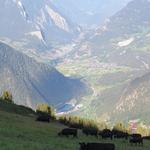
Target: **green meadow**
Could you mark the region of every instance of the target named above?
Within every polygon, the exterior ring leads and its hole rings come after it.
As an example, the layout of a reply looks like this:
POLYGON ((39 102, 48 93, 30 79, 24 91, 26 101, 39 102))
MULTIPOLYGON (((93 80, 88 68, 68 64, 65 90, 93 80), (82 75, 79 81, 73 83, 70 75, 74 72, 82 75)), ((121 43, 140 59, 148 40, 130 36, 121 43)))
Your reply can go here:
POLYGON ((60 137, 56 134, 62 129, 66 127, 56 121, 53 121, 49 123, 36 122, 34 113, 31 112, 33 111, 23 109, 12 104, 11 107, 12 108, 14 107, 14 109, 7 109, 11 106, 9 104, 7 108, 7 103, 4 108, 4 104, 3 106, 3 111, 2 108, 2 103, 0 106, 0 150, 79 150, 79 142, 110 142, 115 143, 116 149, 117 150, 150 150, 150 141, 144 141, 144 145, 143 147, 137 146, 132 146, 125 140, 102 140, 101 138, 97 139, 96 138, 91 136, 87 137, 83 135, 81 131, 79 131, 79 138, 74 138, 70 137, 68 138, 64 137, 60 137), (16 111, 17 109, 21 111, 16 111))

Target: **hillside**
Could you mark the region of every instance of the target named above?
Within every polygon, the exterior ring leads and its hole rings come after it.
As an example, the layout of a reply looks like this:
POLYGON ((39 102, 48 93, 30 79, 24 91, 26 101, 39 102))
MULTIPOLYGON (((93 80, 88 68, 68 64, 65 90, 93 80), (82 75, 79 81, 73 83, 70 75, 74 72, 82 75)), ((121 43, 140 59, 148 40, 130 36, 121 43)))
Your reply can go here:
POLYGON ((33 58, 32 59, 15 51, 15 53, 4 44, 0 44, 0 92, 7 89, 13 93, 15 102, 19 104, 30 106, 35 108, 36 104, 40 102, 46 102, 56 107, 59 113, 68 113, 99 120, 115 121, 114 116, 118 116, 118 120, 122 119, 126 121, 139 117, 142 121, 148 120, 146 116, 150 113, 148 106, 149 79, 146 77, 144 83, 138 84, 136 88, 132 85, 137 78, 141 79, 150 72, 150 0, 114 0, 100 0, 81 0, 74 1, 72 0, 37 0, 36 2, 32 0, 6 0, 0 2, 0 41, 6 43, 15 49, 28 55, 33 58), (131 115, 130 105, 134 103, 132 108, 135 114, 131 115), (44 62, 48 65, 44 65, 39 62, 44 62), (56 68, 49 67, 50 64, 56 68), (119 117, 118 110, 121 112, 119 117), (135 95, 134 91, 139 93, 135 95), (34 58, 38 61, 33 60, 34 58))
MULTIPOLYGON (((103 119, 108 120, 111 118, 111 113, 108 113, 113 111, 123 95, 124 95, 124 91, 128 86, 132 80, 142 76, 150 71, 150 47, 149 43, 150 39, 149 32, 150 34, 150 20, 149 15, 150 2, 147 0, 134 0, 107 20, 103 27, 101 27, 94 32, 89 33, 82 41, 78 43, 72 51, 64 58, 62 62, 57 65, 58 70, 69 76, 76 76, 84 78, 92 90, 92 95, 91 93, 78 101, 82 107, 75 113, 77 114, 92 118, 94 117, 99 120, 103 119)), ((149 112, 141 113, 144 115, 139 115, 137 110, 137 115, 143 120, 145 121, 144 114, 149 112)), ((128 119, 134 119, 129 114, 128 119)), ((142 103, 142 107, 144 108, 146 104, 142 103)), ((138 110, 138 107, 137 109, 135 105, 135 109, 138 110)), ((124 100, 122 97, 122 101, 124 100)))
POLYGON ((1 18, 0 27, 0 40, 1 40, 8 43, 6 44, 10 44, 17 48, 17 49, 25 52, 32 56, 36 57, 38 54, 39 58, 42 54, 41 52, 43 51, 45 52, 50 51, 55 47, 61 44, 66 44, 71 42, 78 34, 78 26, 75 26, 67 17, 63 15, 64 14, 54 7, 50 0, 36 0, 36 2, 32 0, 6 0, 4 1, 0 1, 0 20, 1 18))
POLYGON ((54 0, 56 1, 51 0, 54 5, 60 10, 62 10, 63 13, 74 22, 79 25, 83 27, 84 31, 86 27, 87 28, 94 28, 95 26, 99 26, 106 18, 111 16, 114 14, 123 7, 131 0, 118 0, 112 1, 114 0, 109 0, 109 4, 108 1, 108 0, 87 0, 75 0, 77 1, 71 0, 62 0, 61 2, 58 0, 54 0), (97 19, 98 18, 100 19, 97 19))
POLYGON ((121 119, 121 117, 123 117, 125 121, 126 119, 127 121, 129 115, 131 119, 140 119, 142 118, 145 122, 150 123, 149 113, 150 103, 150 73, 147 74, 132 81, 124 91, 124 92, 116 106, 116 108, 114 111, 114 116, 121 119))
MULTIPOLYGON (((130 2, 122 9, 108 19, 105 25, 105 31, 100 33, 102 36, 99 38, 106 38, 107 36, 107 40, 111 38, 122 37, 128 36, 134 34, 136 34, 145 30, 149 29, 150 19, 149 14, 149 10, 148 12, 146 11, 150 9, 150 4, 149 0, 133 0, 130 2)), ((100 36, 99 34, 98 36, 100 36)))
POLYGON ((44 64, 40 63, 39 63, 33 59, 17 51, 7 45, 3 43, 0 43, 0 92, 5 91, 3 90, 8 90, 12 93, 15 103, 35 108, 38 103, 47 103, 51 105, 58 106, 62 104, 64 104, 72 99, 79 97, 85 92, 85 88, 86 86, 78 79, 67 78, 60 73, 54 68, 44 64))
POLYGON ((63 1, 55 0, 36 0, 36 2, 32 0, 6 0, 0 2, 0 16, 1 20, 0 25, 0 40, 33 57, 41 61, 48 63, 52 63, 63 57, 70 52, 71 48, 74 47, 75 41, 80 41, 83 36, 88 32, 89 28, 93 28, 102 24, 105 19, 124 7, 126 3, 131 0, 116 0, 115 2, 112 0, 108 3, 104 0, 102 1, 96 0, 93 2, 92 0, 88 0, 88 2, 85 0, 80 1, 80 0, 75 1, 71 0, 61 0, 63 1))
POLYGON ((8 103, 1 100, 0 101, 0 109, 1 113, 4 112, 11 113, 9 114, 13 113, 11 114, 17 114, 22 116, 35 117, 36 114, 35 111, 28 107, 22 106, 23 105, 19 105, 12 103, 8 103))
MULTIPOLYGON (((0 144, 1 150, 31 150, 46 150, 50 149, 61 150, 79 150, 79 142, 111 142, 115 143, 116 147, 116 150, 124 150, 124 148, 128 149, 129 150, 140 150, 141 148, 142 147, 132 146, 127 143, 127 141, 121 140, 112 140, 114 141, 97 139, 95 137, 91 137, 91 136, 87 137, 80 132, 79 133, 79 138, 75 139, 71 138, 73 137, 68 138, 64 137, 60 137, 56 134, 62 129, 66 127, 62 125, 57 122, 55 122, 51 121, 50 123, 46 123, 36 122, 34 116, 30 117, 28 116, 24 116, 17 114, 13 113, 13 112, 9 113, 1 110, 1 104, 0 106, 0 144)), ((144 141, 144 145, 141 150, 149 150, 150 146, 150 145, 149 141, 144 141)))

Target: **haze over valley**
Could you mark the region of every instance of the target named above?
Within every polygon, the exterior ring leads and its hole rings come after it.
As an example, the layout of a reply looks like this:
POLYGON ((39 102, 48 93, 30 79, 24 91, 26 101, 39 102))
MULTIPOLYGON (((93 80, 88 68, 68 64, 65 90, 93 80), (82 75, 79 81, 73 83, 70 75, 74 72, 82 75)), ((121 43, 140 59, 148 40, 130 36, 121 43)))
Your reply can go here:
POLYGON ((150 1, 148 0, 64 0, 0 0, 0 91, 9 90, 13 96, 14 102, 20 105, 24 105, 35 109, 38 103, 47 103, 55 107, 58 114, 68 114, 80 116, 97 120, 112 122, 122 121, 127 122, 131 120, 139 120, 145 123, 150 123, 149 115, 150 113, 150 38, 150 1))

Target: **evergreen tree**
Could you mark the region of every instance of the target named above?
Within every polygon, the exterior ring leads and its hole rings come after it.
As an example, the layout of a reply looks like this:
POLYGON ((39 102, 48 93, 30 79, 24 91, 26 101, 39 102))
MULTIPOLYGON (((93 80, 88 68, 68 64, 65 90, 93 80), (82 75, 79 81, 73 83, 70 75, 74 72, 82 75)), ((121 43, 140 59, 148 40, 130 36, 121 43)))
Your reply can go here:
POLYGON ((7 91, 4 91, 2 94, 1 98, 0 99, 6 102, 13 103, 13 98, 11 93, 7 91))
POLYGON ((55 111, 52 107, 47 104, 38 104, 36 111, 38 113, 45 113, 49 114, 52 119, 56 119, 55 111))
POLYGON ((116 124, 113 128, 115 130, 126 132, 127 132, 127 130, 124 124, 120 122, 116 124))

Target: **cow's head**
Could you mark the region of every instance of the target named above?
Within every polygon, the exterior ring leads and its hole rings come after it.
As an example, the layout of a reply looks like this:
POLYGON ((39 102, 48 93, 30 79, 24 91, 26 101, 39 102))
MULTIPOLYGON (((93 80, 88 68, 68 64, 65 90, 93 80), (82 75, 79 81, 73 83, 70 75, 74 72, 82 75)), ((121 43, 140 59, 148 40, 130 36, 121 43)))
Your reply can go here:
POLYGON ((79 143, 80 147, 80 150, 86 150, 87 148, 86 149, 87 145, 84 143, 79 143))

